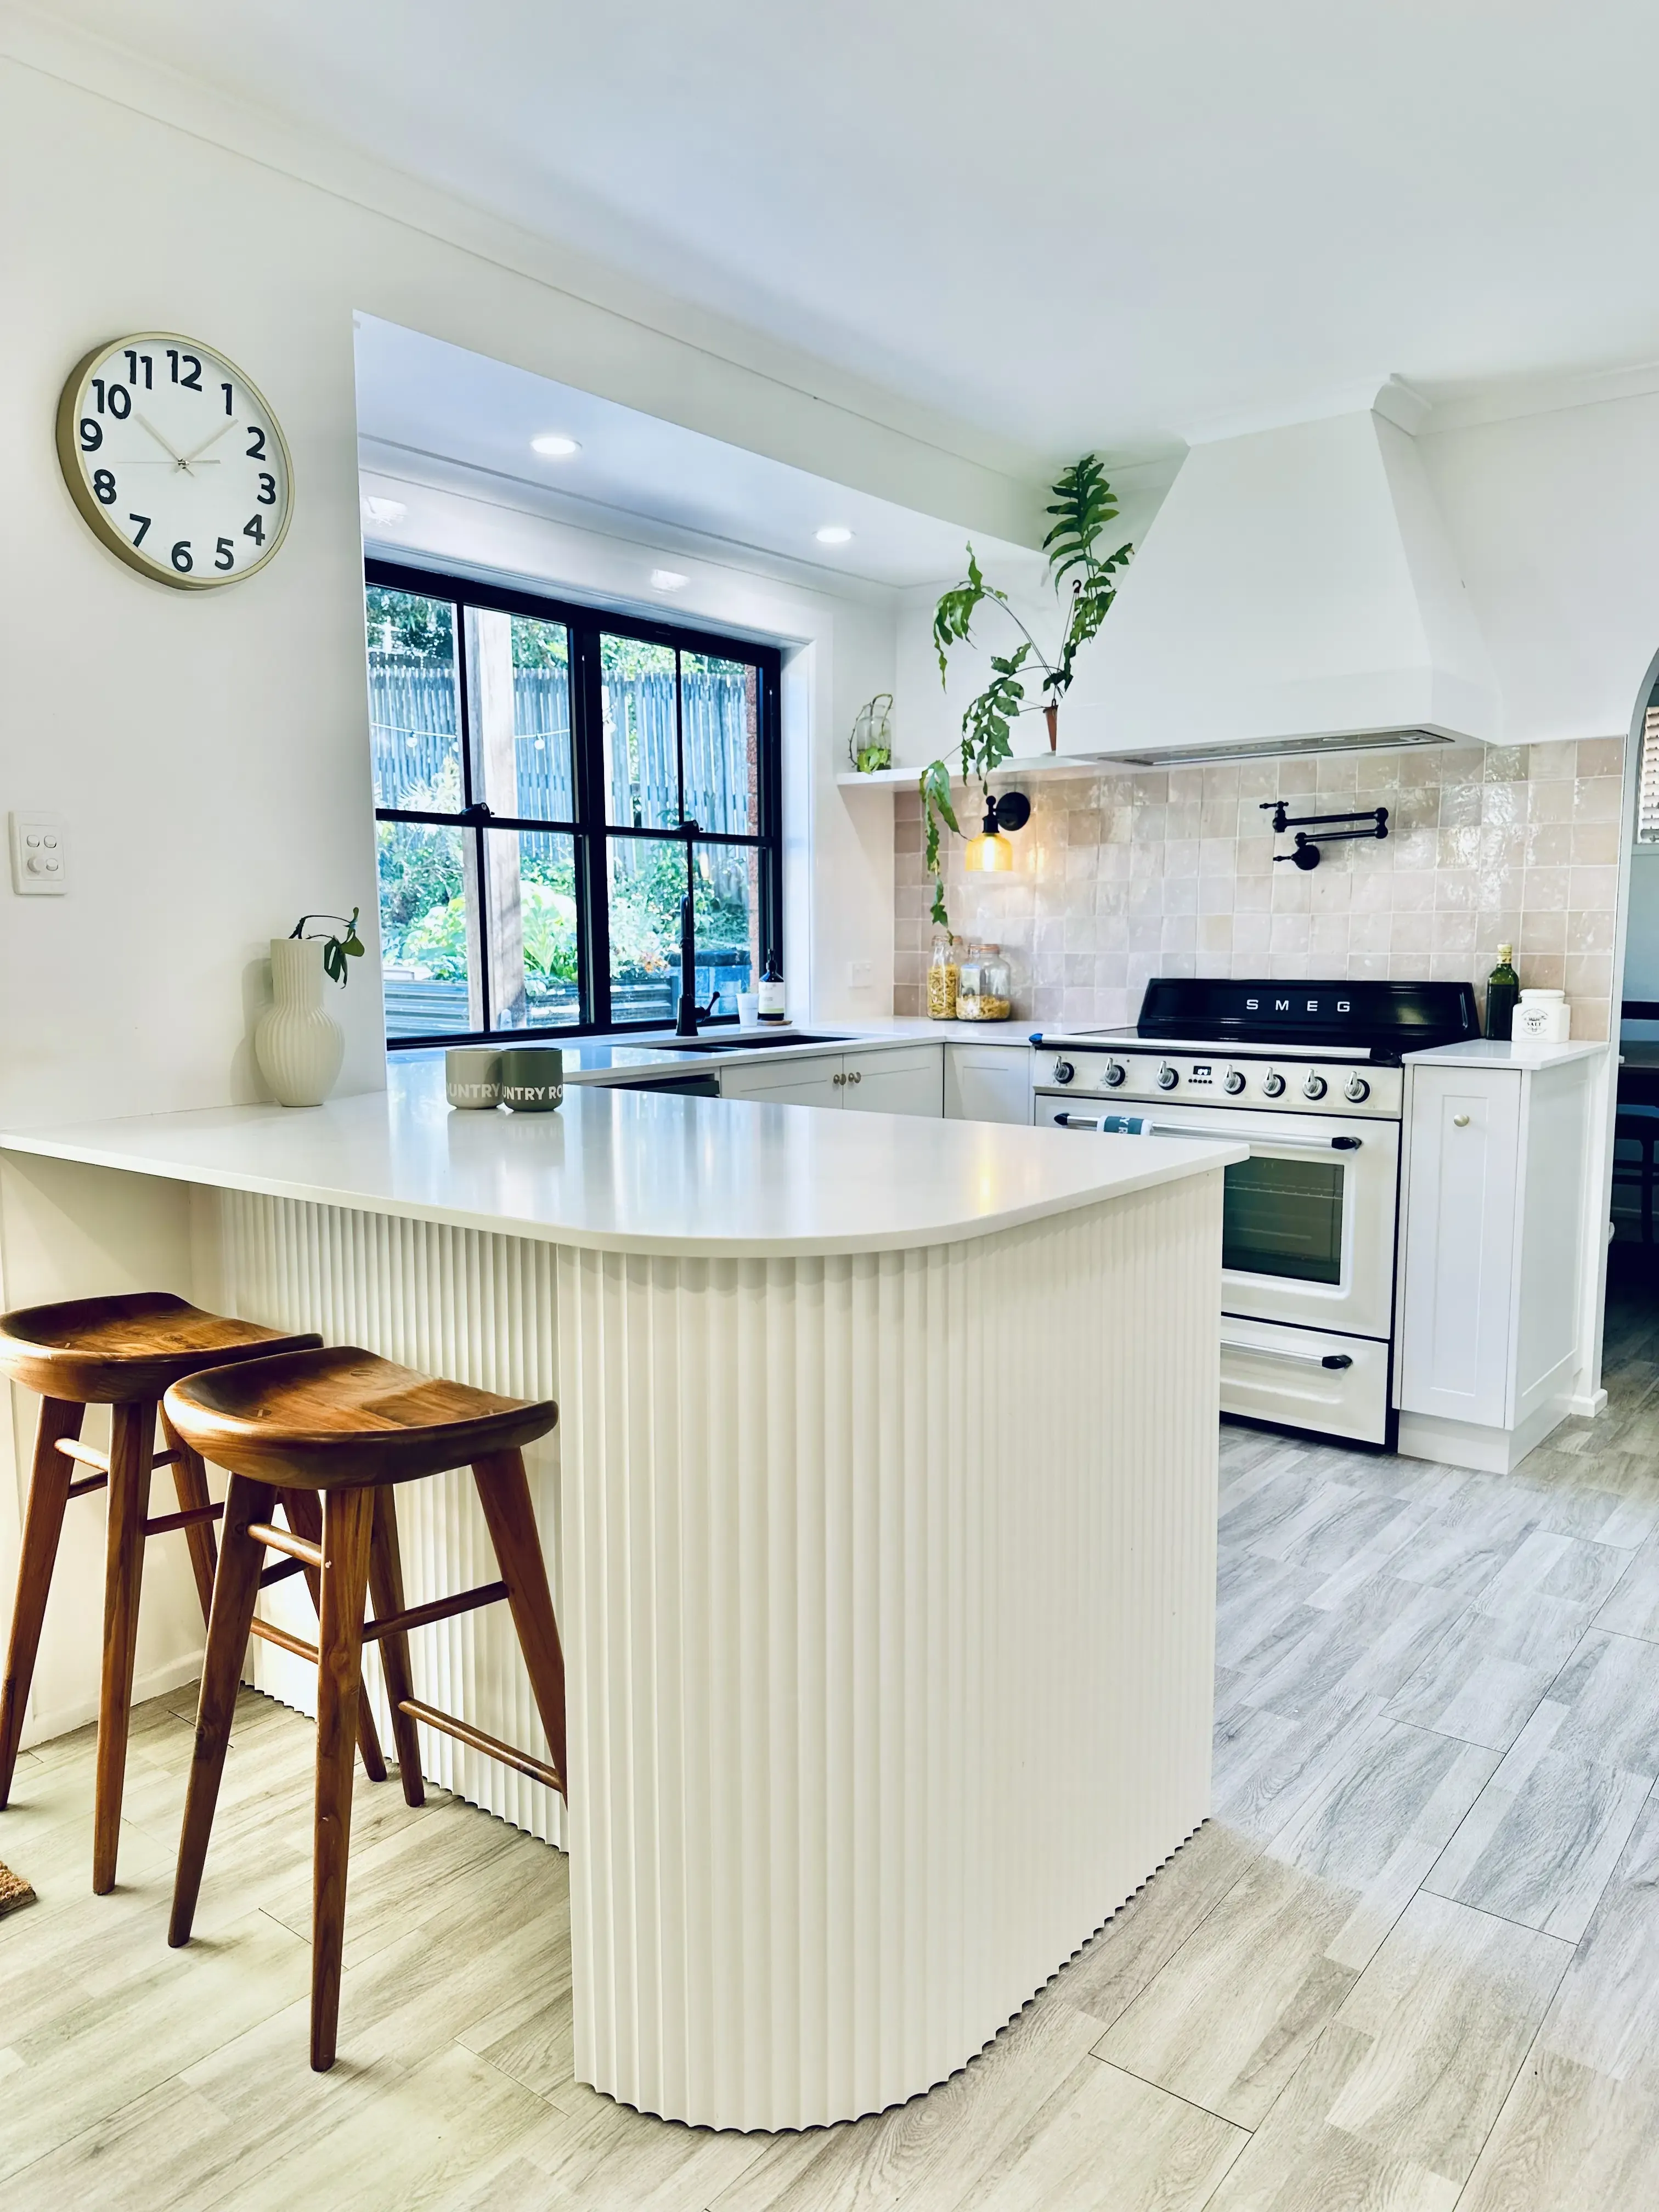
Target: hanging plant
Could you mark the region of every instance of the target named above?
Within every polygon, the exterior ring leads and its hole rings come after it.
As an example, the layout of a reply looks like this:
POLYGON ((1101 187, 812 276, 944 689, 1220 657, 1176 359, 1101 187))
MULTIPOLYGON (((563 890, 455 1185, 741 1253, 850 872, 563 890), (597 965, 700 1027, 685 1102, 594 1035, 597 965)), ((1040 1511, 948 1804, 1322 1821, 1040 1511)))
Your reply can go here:
MULTIPOLYGON (((966 580, 940 597, 933 617, 933 635, 944 684, 953 645, 971 642, 973 622, 988 603, 1000 608, 1022 635, 1012 652, 991 658, 991 680, 966 708, 962 720, 961 775, 964 782, 977 779, 988 805, 988 777, 1012 755, 1012 725, 1020 714, 1042 711, 1047 720, 1050 749, 1056 748, 1058 708, 1073 680, 1078 654, 1098 631, 1116 595, 1116 575, 1133 556, 1133 545, 1126 542, 1102 558, 1097 544, 1120 509, 1097 458, 1090 453, 1064 471, 1054 483, 1047 513, 1055 519, 1042 541, 1049 580, 1065 611, 1063 633, 1054 654, 1048 654, 1005 592, 986 580, 969 544, 966 580), (1027 684, 1034 684, 1036 697, 1027 700, 1027 684)), ((933 881, 933 921, 949 928, 943 886, 942 832, 962 833, 951 799, 951 769, 942 759, 925 768, 919 781, 925 817, 925 863, 933 881)))

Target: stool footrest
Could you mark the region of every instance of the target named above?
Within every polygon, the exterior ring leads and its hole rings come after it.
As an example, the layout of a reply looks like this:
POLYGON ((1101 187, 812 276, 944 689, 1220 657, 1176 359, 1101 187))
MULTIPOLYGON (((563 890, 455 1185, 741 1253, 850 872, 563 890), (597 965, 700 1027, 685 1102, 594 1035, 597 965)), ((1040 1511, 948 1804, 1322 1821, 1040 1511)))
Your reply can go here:
POLYGON ((66 1498, 70 1501, 104 1489, 107 1486, 108 1476, 106 1472, 70 1482, 66 1492, 66 1498))
POLYGON ((367 1621, 362 1631, 365 1643, 394 1634, 407 1632, 505 1600, 509 1595, 507 1584, 501 1580, 447 1597, 434 1600, 385 1617, 367 1621))
POLYGON ((166 1515, 146 1519, 143 1524, 143 1533, 146 1538, 188 1528, 222 1518, 223 1510, 222 1503, 213 1503, 206 1505, 191 1507, 166 1515))
POLYGON ((249 1523, 246 1533, 254 1540, 319 1570, 323 1566, 323 1553, 320 1545, 304 1539, 289 1529, 269 1523, 249 1523))
POLYGON ((269 1622, 255 1618, 251 1624, 250 1635, 274 1644, 314 1665, 319 1663, 319 1656, 317 1646, 269 1622))
POLYGON ((399 1710, 427 1725, 562 1794, 563 1784, 556 1770, 546 1762, 492 1737, 469 1724, 412 1698, 400 1700, 399 1710))
MULTIPOLYGON (((71 1460, 101 1471, 106 1478, 109 1471, 109 1454, 106 1449, 72 1438, 60 1438, 56 1444, 57 1450, 71 1460)), ((178 1450, 170 1448, 153 1452, 151 1464, 153 1469, 177 1463, 180 1455, 178 1450)))
POLYGON ((263 1590, 305 1571, 307 1563, 299 1559, 289 1559, 277 1565, 263 1570, 258 1579, 258 1588, 263 1590))

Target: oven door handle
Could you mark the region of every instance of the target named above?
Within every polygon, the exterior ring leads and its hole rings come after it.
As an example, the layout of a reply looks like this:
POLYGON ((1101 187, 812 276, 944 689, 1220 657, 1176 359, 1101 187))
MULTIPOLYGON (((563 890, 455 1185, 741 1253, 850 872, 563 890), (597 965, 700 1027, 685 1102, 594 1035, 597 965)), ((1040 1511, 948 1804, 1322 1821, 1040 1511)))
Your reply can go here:
POLYGON ((1254 1353, 1299 1364, 1316 1364, 1330 1370, 1344 1370, 1352 1366, 1352 1358, 1346 1354, 1321 1354, 1312 1352, 1304 1352, 1249 1340, 1227 1338, 1224 1335, 1220 1340, 1222 1348, 1254 1353))
MULTIPOLYGON (((1244 1139, 1274 1150, 1320 1153, 1328 1151, 1350 1152, 1360 1149, 1363 1140, 1352 1135, 1340 1135, 1322 1140, 1301 1140, 1276 1137, 1244 1139)), ((1229 1134, 1225 1131, 1154 1122, 1135 1116, 1113 1115, 1107 1120, 1142 1119, 1139 1131, 1122 1133, 1194 1139, 1207 1142, 1225 1142, 1229 1134)), ((1053 1125, 1069 1131, 1099 1131, 1103 1126, 1102 1119, 1061 1111, 1052 1115, 1053 1125)))

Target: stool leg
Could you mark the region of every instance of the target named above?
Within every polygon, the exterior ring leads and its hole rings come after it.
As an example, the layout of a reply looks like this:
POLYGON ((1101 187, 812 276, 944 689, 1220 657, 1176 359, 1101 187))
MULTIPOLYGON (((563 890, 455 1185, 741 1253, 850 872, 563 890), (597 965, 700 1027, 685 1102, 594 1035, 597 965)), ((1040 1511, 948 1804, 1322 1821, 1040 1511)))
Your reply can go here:
POLYGON ((360 1693, 360 1664, 374 1506, 373 1488, 331 1490, 325 1494, 322 1582, 319 1647, 312 1980, 311 2063, 313 2070, 327 2071, 335 2061, 354 1766, 354 1737, 360 1693))
MULTIPOLYGON (((323 1510, 318 1492, 301 1489, 282 1489, 278 1493, 292 1531, 311 1542, 321 1543, 324 1527, 323 1510)), ((387 1779, 387 1771, 369 1700, 365 1694, 358 1699, 357 1740, 366 1772, 372 1782, 380 1783, 387 1779)), ((307 1566, 304 1571, 313 1604, 320 1615, 320 1586, 317 1571, 307 1566)))
MULTIPOLYGON (((204 1460, 184 1442, 164 1412, 161 1421, 167 1444, 177 1455, 173 1467, 174 1486, 180 1510, 206 1506, 211 1502, 204 1460)), ((214 1576, 216 1564, 216 1548, 211 1523, 204 1522, 189 1526, 185 1534, 204 1622, 210 1619, 214 1576)))
MULTIPOLYGON (((392 1728, 405 1802, 415 1808, 425 1803, 417 1729, 414 1718, 402 1709, 404 1701, 414 1696, 408 1634, 404 1631, 380 1639, 380 1649, 392 1712, 392 1728)), ((376 1619, 384 1619, 405 1609, 393 1489, 384 1486, 374 1490, 369 1571, 371 1594, 376 1619)))
POLYGON ((517 1450, 488 1455, 474 1463, 472 1471, 503 1580, 507 1583, 509 1605, 550 1750, 550 1759, 561 1778, 562 1794, 568 1796, 564 1669, 561 1644, 522 1456, 517 1450))
POLYGON ((0 1808, 8 1803, 73 1468, 70 1462, 57 1449, 58 1441, 78 1439, 85 1409, 80 1405, 48 1398, 41 1405, 21 1545, 16 1595, 0 1698, 0 1808))
POLYGON ((96 1760, 93 1887, 95 1894, 106 1894, 114 1886, 124 1788, 144 1547, 143 1522, 147 1515, 157 1407, 152 1401, 112 1407, 108 1499, 102 1669, 96 1760))
POLYGON ((188 1782, 167 1942, 175 1948, 189 1941, 264 1562, 264 1547, 248 1536, 248 1524, 269 1521, 275 1496, 270 1486, 230 1475, 201 1683, 193 1757, 188 1782))

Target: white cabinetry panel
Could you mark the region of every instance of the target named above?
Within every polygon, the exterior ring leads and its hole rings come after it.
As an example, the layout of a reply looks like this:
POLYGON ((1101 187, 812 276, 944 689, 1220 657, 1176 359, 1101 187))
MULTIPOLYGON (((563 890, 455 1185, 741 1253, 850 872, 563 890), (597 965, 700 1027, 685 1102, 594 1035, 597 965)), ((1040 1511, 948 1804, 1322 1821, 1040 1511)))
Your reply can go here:
POLYGON ((829 1054, 809 1058, 787 1057, 789 1064, 726 1066, 719 1070, 722 1098, 743 1098, 777 1103, 795 1103, 827 1108, 841 1105, 843 1088, 835 1080, 842 1071, 841 1055, 829 1054))
POLYGON ((939 1119, 943 1111, 943 1047, 924 1042, 910 1048, 844 1054, 841 1066, 846 1079, 842 1090, 842 1103, 848 1109, 895 1113, 939 1119))
POLYGON ((1515 1252, 1516 1173, 1521 1097, 1519 1082, 1507 1071, 1415 1069, 1407 1212, 1406 1295, 1402 1336, 1402 1409, 1494 1425, 1504 1425, 1510 1300, 1515 1252))
POLYGON ((944 1112, 946 1118, 1018 1124, 1030 1121, 1032 1098, 1029 1047, 999 1042, 987 1045, 951 1043, 944 1048, 944 1112))

